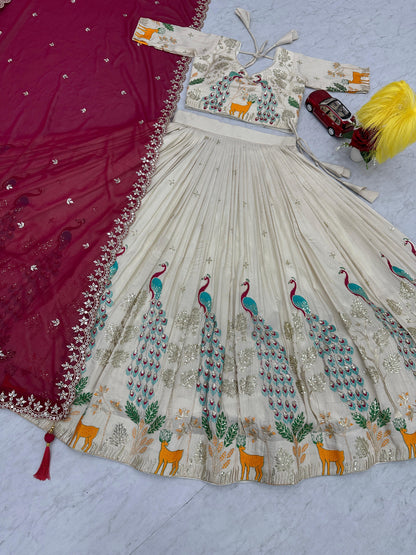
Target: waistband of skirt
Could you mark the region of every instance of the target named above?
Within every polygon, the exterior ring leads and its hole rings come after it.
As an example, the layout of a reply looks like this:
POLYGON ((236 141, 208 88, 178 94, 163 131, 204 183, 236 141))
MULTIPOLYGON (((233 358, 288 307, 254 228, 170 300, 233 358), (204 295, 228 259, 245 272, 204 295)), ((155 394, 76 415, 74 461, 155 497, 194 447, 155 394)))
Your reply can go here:
POLYGON ((259 144, 285 146, 294 146, 296 143, 296 138, 293 136, 286 136, 274 135, 244 127, 238 125, 234 125, 209 117, 179 110, 174 115, 173 123, 181 124, 186 126, 191 127, 210 133, 259 144))

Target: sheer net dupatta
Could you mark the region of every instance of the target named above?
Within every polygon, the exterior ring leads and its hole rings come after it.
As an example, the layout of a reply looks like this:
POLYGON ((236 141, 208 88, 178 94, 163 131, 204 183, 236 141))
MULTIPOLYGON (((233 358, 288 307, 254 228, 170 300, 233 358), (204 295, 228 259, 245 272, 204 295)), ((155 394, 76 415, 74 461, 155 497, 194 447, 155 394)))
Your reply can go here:
MULTIPOLYGON (((139 47, 130 39, 140 14, 135 0, 126 0, 122 7, 109 0, 92 0, 87 3, 68 3, 64 9, 51 0, 45 0, 36 12, 30 0, 13 3, 2 12, 2 53, 9 62, 0 77, 0 86, 4 93, 0 108, 0 254, 1 261, 0 298, 0 406, 37 419, 46 419, 43 427, 49 431, 52 421, 64 418, 75 396, 86 350, 94 339, 100 302, 125 236, 144 195, 155 164, 165 128, 174 111, 187 67, 186 59, 139 47)), ((157 5, 152 1, 142 0, 139 10, 153 17, 176 21, 178 25, 201 27, 208 4, 208 0, 177 0, 174 7, 157 5)))

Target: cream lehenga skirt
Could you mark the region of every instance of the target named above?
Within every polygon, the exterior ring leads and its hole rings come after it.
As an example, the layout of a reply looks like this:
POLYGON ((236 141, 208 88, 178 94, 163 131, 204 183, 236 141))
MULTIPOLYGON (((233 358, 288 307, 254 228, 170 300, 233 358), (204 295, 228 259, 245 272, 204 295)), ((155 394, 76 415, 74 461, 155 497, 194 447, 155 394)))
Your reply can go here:
POLYGON ((403 459, 415 456, 416 434, 415 404, 416 400, 416 317, 415 298, 416 257, 413 244, 361 200, 298 153, 294 139, 247 130, 194 115, 178 116, 168 129, 151 186, 126 241, 126 252, 116 261, 99 312, 84 372, 69 419, 56 425, 55 434, 75 449, 127 463, 144 472, 202 479, 222 485, 245 479, 288 485, 310 476, 360 471, 377 462, 403 459))

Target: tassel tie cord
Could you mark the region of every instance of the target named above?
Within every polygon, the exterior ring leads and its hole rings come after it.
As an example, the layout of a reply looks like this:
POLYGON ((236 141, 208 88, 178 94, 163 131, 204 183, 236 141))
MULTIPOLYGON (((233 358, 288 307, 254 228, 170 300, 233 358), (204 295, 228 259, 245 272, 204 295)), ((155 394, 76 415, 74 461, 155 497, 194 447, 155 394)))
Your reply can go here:
MULTIPOLYGON (((361 187, 344 181, 340 178, 349 178, 350 172, 345 168, 335 165, 321 162, 312 152, 307 144, 298 135, 295 127, 292 124, 291 129, 296 137, 296 143, 299 150, 314 162, 313 163, 339 182, 339 183, 353 191, 370 202, 374 202, 378 195, 378 192, 372 191, 365 187, 361 187)), ((298 39, 298 35, 297 31, 293 30, 280 39, 272 46, 266 49, 267 45, 267 41, 259 47, 255 38, 250 28, 250 13, 242 8, 238 8, 234 11, 246 28, 253 42, 255 51, 254 53, 240 51, 240 53, 252 56, 252 60, 243 67, 247 68, 254 64, 258 59, 262 58, 275 59, 267 55, 270 51, 279 46, 284 44, 288 44, 298 39)))
POLYGON ((296 137, 296 144, 300 152, 301 152, 313 161, 314 165, 320 168, 329 175, 341 184, 351 190, 371 203, 375 201, 379 194, 378 192, 370 190, 363 186, 358 186, 352 183, 344 181, 341 177, 349 178, 350 172, 347 168, 337 165, 322 162, 314 155, 305 141, 300 138, 294 125, 292 123, 291 128, 296 137))
POLYGON ((33 476, 38 479, 43 481, 50 478, 50 444, 54 441, 55 437, 53 433, 55 425, 53 425, 45 435, 44 438, 46 445, 42 461, 38 470, 33 476))
POLYGON ((237 8, 235 11, 236 15, 240 18, 247 30, 253 42, 255 51, 254 53, 248 52, 240 51, 241 54, 252 56, 252 60, 243 66, 246 69, 255 63, 259 59, 265 58, 273 60, 274 58, 267 55, 275 48, 282 45, 291 43, 299 38, 299 36, 296 30, 291 30, 273 45, 266 49, 267 45, 267 41, 265 42, 259 47, 255 38, 250 28, 250 16, 249 12, 241 8, 237 8))

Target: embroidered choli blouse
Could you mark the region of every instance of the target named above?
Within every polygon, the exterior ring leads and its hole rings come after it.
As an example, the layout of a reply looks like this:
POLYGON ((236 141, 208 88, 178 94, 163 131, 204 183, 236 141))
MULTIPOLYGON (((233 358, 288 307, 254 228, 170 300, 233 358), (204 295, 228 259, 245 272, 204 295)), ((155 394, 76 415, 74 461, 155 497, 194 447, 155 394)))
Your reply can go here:
MULTIPOLYGON (((142 45, 148 45, 164 51, 194 58, 191 74, 186 96, 186 106, 198 110, 234 118, 239 118, 251 123, 293 132, 296 127, 305 86, 335 92, 365 93, 369 91, 369 69, 346 64, 318 59, 289 51, 281 47, 277 47, 272 65, 260 72, 250 75, 238 60, 241 44, 237 40, 153 20, 146 18, 140 18, 132 39, 142 45)), ((292 31, 281 43, 291 42, 297 38, 296 32, 292 31)))

